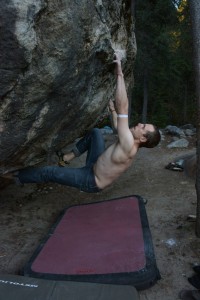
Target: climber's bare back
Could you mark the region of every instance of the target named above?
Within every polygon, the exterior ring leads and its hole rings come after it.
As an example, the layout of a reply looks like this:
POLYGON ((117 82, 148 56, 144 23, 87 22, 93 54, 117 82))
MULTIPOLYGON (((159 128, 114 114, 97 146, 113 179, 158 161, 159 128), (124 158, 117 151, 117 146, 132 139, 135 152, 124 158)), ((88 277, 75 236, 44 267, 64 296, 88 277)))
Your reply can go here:
POLYGON ((104 152, 98 159, 94 166, 94 170, 95 178, 97 186, 101 189, 103 189, 108 186, 120 176, 125 171, 129 168, 137 152, 137 147, 133 147, 132 149, 129 153, 125 153, 118 141, 107 148, 104 152))

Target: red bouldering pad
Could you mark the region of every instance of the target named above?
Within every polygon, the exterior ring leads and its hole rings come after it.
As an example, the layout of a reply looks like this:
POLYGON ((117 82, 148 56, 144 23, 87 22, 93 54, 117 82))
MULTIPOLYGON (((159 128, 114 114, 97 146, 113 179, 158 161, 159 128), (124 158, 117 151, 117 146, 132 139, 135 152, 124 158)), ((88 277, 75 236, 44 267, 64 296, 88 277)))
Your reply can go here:
POLYGON ((24 267, 24 275, 29 276, 49 279, 60 280, 85 281, 90 282, 133 285, 138 289, 144 289, 149 287, 155 283, 160 277, 156 263, 150 231, 143 199, 138 196, 133 195, 95 203, 72 206, 67 208, 57 222, 53 227, 45 240, 36 251, 28 264, 24 267))

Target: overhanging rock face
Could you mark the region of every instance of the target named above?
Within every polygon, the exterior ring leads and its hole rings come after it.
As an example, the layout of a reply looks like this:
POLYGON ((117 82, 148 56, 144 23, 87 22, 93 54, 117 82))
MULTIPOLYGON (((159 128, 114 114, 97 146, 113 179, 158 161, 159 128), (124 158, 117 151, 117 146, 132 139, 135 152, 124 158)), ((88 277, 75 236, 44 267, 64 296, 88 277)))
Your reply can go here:
POLYGON ((65 146, 84 133, 88 129, 93 126, 107 105, 109 98, 114 96, 115 82, 113 58, 115 50, 119 50, 126 55, 123 65, 127 87, 132 83, 132 70, 136 49, 131 12, 131 0, 46 0, 2 0, 0 4, 1 36, 0 49, 0 94, 1 98, 0 109, 0 141, 1 145, 0 152, 0 173, 44 162, 49 152, 53 152, 65 146))

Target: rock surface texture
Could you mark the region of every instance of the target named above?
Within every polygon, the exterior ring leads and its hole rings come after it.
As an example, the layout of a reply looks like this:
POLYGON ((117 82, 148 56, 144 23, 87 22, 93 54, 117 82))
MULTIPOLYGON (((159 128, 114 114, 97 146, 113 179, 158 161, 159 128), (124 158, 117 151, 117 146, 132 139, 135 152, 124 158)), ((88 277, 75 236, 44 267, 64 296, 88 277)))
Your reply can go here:
POLYGON ((80 136, 88 129, 93 126, 107 105, 109 98, 114 96, 115 82, 113 58, 115 50, 120 50, 124 57, 123 65, 126 83, 128 87, 133 82, 132 75, 133 63, 136 51, 133 21, 131 13, 131 0, 34 0, 2 0, 0 4, 1 35, 0 50, 0 94, 1 98, 0 111, 0 141, 1 145, 0 152, 0 174, 12 170, 46 162, 49 154, 67 145, 76 138, 80 136))

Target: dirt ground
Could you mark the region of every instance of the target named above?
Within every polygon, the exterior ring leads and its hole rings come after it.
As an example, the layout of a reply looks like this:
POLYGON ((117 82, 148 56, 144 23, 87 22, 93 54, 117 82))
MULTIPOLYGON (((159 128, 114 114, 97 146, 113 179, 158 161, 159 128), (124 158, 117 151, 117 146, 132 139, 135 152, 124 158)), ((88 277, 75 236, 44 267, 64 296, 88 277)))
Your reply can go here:
MULTIPOLYGON (((7 274, 18 274, 29 259, 35 249, 57 219, 58 215, 66 206, 71 205, 110 199, 117 197, 129 195, 139 195, 148 200, 146 209, 151 230, 157 263, 162 278, 152 287, 139 293, 141 300, 176 300, 181 289, 186 288, 193 289, 186 279, 193 274, 192 265, 200 263, 200 241, 195 234, 195 222, 187 221, 187 215, 196 213, 196 196, 194 180, 188 177, 182 172, 169 171, 164 168, 168 163, 181 156, 195 151, 192 140, 188 149, 167 149, 166 145, 168 141, 164 140, 156 149, 141 149, 132 167, 113 185, 101 193, 97 194, 87 194, 72 188, 54 184, 28 184, 22 187, 11 184, 1 191, 0 200, 0 223, 1 231, 0 254, 0 273, 7 274)), ((79 166, 84 162, 84 157, 74 159, 71 166, 79 166)), ((108 143, 114 138, 110 136, 106 139, 108 143)))

